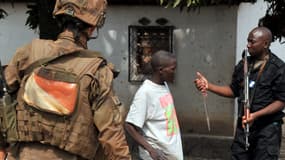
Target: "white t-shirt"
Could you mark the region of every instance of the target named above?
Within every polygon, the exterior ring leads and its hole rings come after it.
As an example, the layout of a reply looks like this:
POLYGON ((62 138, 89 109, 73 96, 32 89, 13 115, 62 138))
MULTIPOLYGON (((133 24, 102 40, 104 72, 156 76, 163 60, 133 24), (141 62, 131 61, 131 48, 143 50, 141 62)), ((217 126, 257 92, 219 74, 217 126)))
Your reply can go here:
MULTIPOLYGON (((180 131, 172 96, 167 87, 163 85, 156 84, 149 80, 145 80, 142 85, 138 90, 135 95, 131 106, 126 119, 126 122, 131 123, 136 126, 142 129, 145 135, 144 136, 149 144, 151 144, 155 148, 159 149, 164 152, 169 160, 183 160, 183 155, 180 131)), ((146 160, 150 160, 152 159, 147 151, 140 147, 140 155, 142 159, 146 160)))

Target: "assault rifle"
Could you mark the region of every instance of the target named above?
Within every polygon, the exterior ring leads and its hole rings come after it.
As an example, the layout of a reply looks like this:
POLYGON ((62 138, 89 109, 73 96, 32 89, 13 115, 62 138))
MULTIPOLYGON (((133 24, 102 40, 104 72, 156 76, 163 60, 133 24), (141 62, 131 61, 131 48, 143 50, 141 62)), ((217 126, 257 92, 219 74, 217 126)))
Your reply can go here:
POLYGON ((1 140, 5 142, 3 143, 15 141, 19 138, 18 137, 16 129, 16 106, 17 102, 15 97, 12 97, 8 91, 8 87, 5 79, 2 65, 0 60, 0 84, 2 88, 3 95, 1 99, 0 110, 0 120, 1 138, 4 138, 1 140))
MULTIPOLYGON (((250 111, 249 94, 249 78, 248 63, 247 59, 248 55, 248 51, 246 48, 243 53, 244 67, 244 98, 243 102, 244 110, 244 115, 247 121, 248 117, 249 119, 250 111)), ((250 144, 249 143, 249 133, 249 123, 246 123, 244 130, 245 134, 245 149, 248 150, 250 144)))
POLYGON ((3 118, 4 115, 2 115, 3 114, 4 114, 4 107, 5 107, 10 98, 10 96, 7 90, 7 86, 5 82, 4 76, 3 69, 1 61, 0 62, 0 79, 1 85, 0 83, 1 89, 1 94, 2 100, 1 98, 2 103, 0 108, 1 112, 1 128, 2 135, 5 140, 7 137, 7 132, 6 134, 7 130, 5 129, 8 127, 4 126, 8 123, 5 122, 5 118, 3 118))
POLYGON ((0 80, 1 84, 0 84, 2 88, 2 89, 1 97, 2 95, 4 100, 6 98, 4 97, 10 96, 7 89, 7 85, 5 80, 4 75, 3 69, 1 61, 0 62, 0 80))
MULTIPOLYGON (((0 142, 1 146, 3 147, 8 145, 7 140, 7 123, 6 118, 3 117, 5 116, 4 109, 6 108, 4 108, 7 104, 9 100, 11 103, 11 98, 7 90, 7 86, 5 82, 4 76, 3 69, 1 61, 0 62, 0 91, 1 95, 0 114, 0 127, 1 131, 0 138, 1 141, 0 142)), ((5 154, 4 160, 8 159, 7 158, 7 154, 5 154)))

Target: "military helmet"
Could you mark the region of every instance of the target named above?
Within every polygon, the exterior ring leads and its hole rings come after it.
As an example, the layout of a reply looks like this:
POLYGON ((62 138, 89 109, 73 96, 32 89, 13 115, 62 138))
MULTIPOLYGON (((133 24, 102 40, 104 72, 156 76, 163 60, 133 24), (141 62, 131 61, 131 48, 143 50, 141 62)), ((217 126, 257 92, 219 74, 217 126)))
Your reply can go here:
POLYGON ((55 9, 54 7, 53 15, 55 16, 65 14, 65 15, 69 15, 73 17, 75 17, 86 23, 99 28, 103 26, 105 18, 105 12, 107 5, 107 1, 105 0, 56 0, 55 9))

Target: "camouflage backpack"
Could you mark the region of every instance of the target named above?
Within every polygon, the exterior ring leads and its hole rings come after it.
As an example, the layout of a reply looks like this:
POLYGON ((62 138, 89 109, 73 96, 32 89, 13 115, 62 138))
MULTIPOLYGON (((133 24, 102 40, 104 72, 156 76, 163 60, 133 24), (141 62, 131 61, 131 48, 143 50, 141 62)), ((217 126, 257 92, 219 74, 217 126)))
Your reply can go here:
MULTIPOLYGON (((25 92, 23 96, 24 101, 30 106, 42 111, 64 116, 71 115, 74 111, 77 104, 78 90, 79 87, 77 83, 78 79, 77 75, 52 68, 45 66, 49 63, 65 56, 80 54, 81 56, 92 57, 96 57, 101 58, 101 63, 106 61, 101 57, 99 53, 91 51, 85 50, 81 50, 76 52, 63 55, 50 57, 41 59, 31 64, 25 71, 25 75, 30 74, 25 86, 25 92), (70 98, 62 99, 58 100, 62 103, 53 103, 56 102, 52 99, 47 99, 45 94, 38 90, 50 90, 56 87, 63 90, 66 85, 65 92, 61 92, 65 97, 67 93, 70 97, 74 100, 70 102, 70 98), (38 94, 33 94, 36 90, 38 94), (46 103, 41 103, 44 101, 46 103)), ((16 107, 18 103, 16 95, 12 95, 8 93, 7 88, 3 74, 1 66, 0 72, 2 73, 0 79, 3 83, 3 88, 4 94, 0 101, 0 127, 1 131, 0 138, 0 147, 12 142, 17 142, 19 138, 17 130, 17 122, 16 107)), ((58 92, 54 94, 60 93, 58 92)))

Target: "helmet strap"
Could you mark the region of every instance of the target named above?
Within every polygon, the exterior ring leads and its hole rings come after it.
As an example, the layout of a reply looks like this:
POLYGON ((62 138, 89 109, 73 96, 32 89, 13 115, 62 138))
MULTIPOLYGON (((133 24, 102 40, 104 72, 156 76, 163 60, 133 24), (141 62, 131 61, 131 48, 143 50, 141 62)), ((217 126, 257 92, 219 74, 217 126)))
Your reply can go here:
POLYGON ((100 28, 96 27, 94 33, 96 34, 91 34, 95 36, 90 36, 88 40, 93 39, 97 39, 99 35, 99 29, 100 28))

